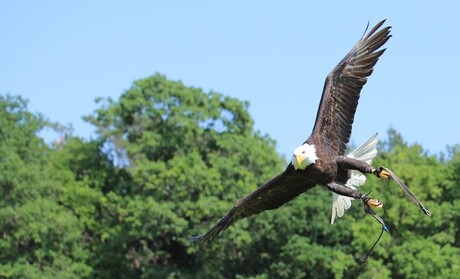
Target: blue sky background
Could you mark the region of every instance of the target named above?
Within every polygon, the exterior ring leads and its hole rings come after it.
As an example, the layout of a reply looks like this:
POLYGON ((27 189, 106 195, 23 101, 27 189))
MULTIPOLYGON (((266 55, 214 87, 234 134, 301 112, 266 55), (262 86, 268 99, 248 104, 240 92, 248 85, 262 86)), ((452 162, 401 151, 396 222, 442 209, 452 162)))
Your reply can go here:
MULTIPOLYGON (((53 121, 73 125, 76 134, 86 138, 94 136, 92 127, 80 118, 96 110, 95 98, 99 96, 117 98, 137 80, 159 72, 174 80, 181 80, 186 85, 211 90, 251 102, 250 111, 257 129, 278 141, 277 148, 281 154, 289 155, 311 132, 326 75, 335 66, 360 38, 368 22, 372 25, 385 18, 393 28, 387 51, 380 60, 363 91, 357 111, 351 141, 359 145, 375 132, 380 132, 381 138, 385 138, 387 129, 393 126, 411 144, 417 142, 434 155, 446 150, 446 145, 460 144, 460 93, 458 87, 460 79, 460 1, 295 1, 49 1, 0 1, 0 94, 20 95, 30 100, 29 109, 43 114, 53 121)), ((50 141, 53 136, 46 135, 50 141)))

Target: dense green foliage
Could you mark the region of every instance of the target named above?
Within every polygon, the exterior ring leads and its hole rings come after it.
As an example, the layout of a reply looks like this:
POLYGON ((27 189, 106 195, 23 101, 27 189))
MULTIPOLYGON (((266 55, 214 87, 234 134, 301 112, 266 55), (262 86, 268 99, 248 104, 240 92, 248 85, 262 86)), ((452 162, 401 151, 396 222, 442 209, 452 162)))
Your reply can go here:
POLYGON ((387 140, 379 146, 379 155, 374 164, 392 167, 433 214, 432 219, 426 216, 408 200, 395 184, 370 177, 362 190, 384 201, 386 207, 378 212, 386 221, 392 234, 384 236, 366 265, 360 265, 361 257, 370 247, 380 232, 380 225, 363 212, 361 204, 357 201, 343 218, 330 225, 331 193, 321 187, 317 187, 277 210, 240 221, 223 233, 218 240, 208 245, 196 246, 189 242, 189 237, 206 231, 241 198, 284 169, 286 162, 276 153, 274 141, 254 130, 252 120, 247 110, 248 104, 214 92, 205 93, 201 89, 186 87, 180 82, 170 81, 159 74, 136 82, 118 100, 98 99, 99 109, 85 119, 97 127, 97 138, 90 140, 83 140, 66 131, 58 142, 49 147, 36 133, 45 127, 57 127, 42 116, 28 111, 26 102, 19 97, 0 96, 0 277, 5 278, 429 278, 456 278, 460 272, 460 146, 450 147, 446 156, 430 156, 418 145, 408 145, 396 131, 390 129, 387 140))

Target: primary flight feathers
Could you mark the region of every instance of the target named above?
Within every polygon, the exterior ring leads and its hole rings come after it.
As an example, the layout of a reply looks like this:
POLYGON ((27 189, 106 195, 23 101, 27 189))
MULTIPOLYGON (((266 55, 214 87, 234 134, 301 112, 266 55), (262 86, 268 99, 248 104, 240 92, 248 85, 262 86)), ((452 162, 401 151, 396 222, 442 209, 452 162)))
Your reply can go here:
POLYGON ((327 76, 324 87, 322 96, 316 118, 313 133, 325 138, 326 141, 333 145, 339 155, 344 155, 350 137, 353 121, 361 90, 367 81, 367 78, 372 74, 374 65, 377 63, 379 57, 384 53, 386 49, 376 51, 387 42, 391 35, 389 35, 391 27, 389 26, 377 31, 385 23, 385 19, 376 25, 369 33, 362 38, 333 70, 327 76))

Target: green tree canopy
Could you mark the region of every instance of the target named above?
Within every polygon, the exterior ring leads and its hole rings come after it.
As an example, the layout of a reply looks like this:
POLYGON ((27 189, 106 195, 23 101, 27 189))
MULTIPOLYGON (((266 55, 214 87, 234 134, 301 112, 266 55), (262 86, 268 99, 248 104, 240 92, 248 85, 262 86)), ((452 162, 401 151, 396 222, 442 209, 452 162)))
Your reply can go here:
POLYGON ((0 240, 0 277, 29 278, 71 278, 89 275, 91 271, 91 267, 85 263, 89 253, 85 252, 84 233, 84 227, 75 214, 67 208, 63 202, 67 189, 71 187, 79 187, 73 177, 72 172, 62 168, 53 161, 53 151, 36 134, 42 127, 51 126, 41 115, 29 113, 26 108, 26 103, 21 97, 0 96, 0 229, 2 233, 0 240))
POLYGON ((227 260, 227 256, 223 249, 236 252, 251 239, 245 230, 247 224, 242 222, 235 230, 233 239, 220 244, 216 243, 212 249, 220 252, 217 258, 209 249, 206 253, 190 245, 189 237, 205 230, 244 193, 248 193, 280 170, 282 162, 275 150, 273 140, 254 131, 253 122, 247 111, 247 103, 213 92, 205 93, 201 89, 185 87, 182 83, 170 81, 160 74, 135 82, 132 88, 123 94, 117 102, 113 100, 100 100, 102 107, 86 119, 95 125, 100 136, 104 140, 106 149, 129 175, 129 181, 115 192, 122 205, 117 213, 127 256, 122 264, 135 273, 147 276, 174 274, 181 277, 190 275, 190 267, 201 273, 198 267, 206 268, 205 261, 227 260))
POLYGON ((366 265, 360 265, 360 261, 380 232, 380 225, 364 213, 360 202, 356 201, 344 217, 330 225, 331 193, 320 186, 316 187, 279 209, 237 222, 212 243, 200 246, 190 244, 189 237, 206 231, 240 199, 283 170, 287 164, 275 151, 275 141, 255 130, 246 103, 220 94, 186 86, 158 74, 138 81, 118 99, 97 99, 99 109, 84 118, 97 128, 97 137, 85 141, 65 131, 59 141, 49 146, 36 133, 44 127, 57 127, 39 114, 30 113, 21 97, 0 96, 0 229, 0 277, 13 278, 318 278, 455 278, 460 271, 460 147, 449 147, 447 156, 432 156, 417 144, 409 145, 396 130, 389 129, 387 140, 381 140, 375 166, 384 165, 394 170, 433 213, 433 218, 427 217, 407 199, 396 184, 370 177, 361 190, 384 201, 385 207, 378 212, 385 220, 392 234, 384 236, 366 265))

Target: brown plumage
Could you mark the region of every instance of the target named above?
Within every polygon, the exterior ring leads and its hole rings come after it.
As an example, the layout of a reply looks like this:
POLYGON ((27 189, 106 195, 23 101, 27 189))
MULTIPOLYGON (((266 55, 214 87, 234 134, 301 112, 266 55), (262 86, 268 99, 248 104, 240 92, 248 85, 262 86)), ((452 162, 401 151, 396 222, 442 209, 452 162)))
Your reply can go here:
POLYGON ((381 173, 366 163, 343 156, 350 137, 353 121, 361 90, 371 73, 380 56, 384 53, 385 49, 379 50, 388 40, 391 27, 385 27, 379 30, 385 21, 381 21, 361 39, 345 57, 327 76, 314 127, 312 133, 304 143, 315 146, 318 159, 304 169, 295 168, 291 162, 284 172, 266 183, 247 196, 238 201, 236 205, 212 228, 207 233, 192 238, 192 240, 201 243, 214 239, 220 233, 238 220, 264 211, 278 208, 314 186, 319 184, 339 194, 356 198, 363 198, 363 195, 356 190, 344 186, 349 176, 349 170, 353 169, 366 173, 371 173, 380 177, 381 173))
POLYGON ((344 155, 350 136, 355 113, 362 87, 366 84, 368 76, 372 74, 374 65, 377 63, 378 59, 385 51, 385 49, 377 51, 391 36, 389 35, 391 27, 386 27, 375 33, 381 27, 385 21, 381 21, 365 36, 361 39, 343 59, 328 75, 326 79, 312 135, 310 137, 315 137, 316 141, 333 147, 337 155, 344 155))

